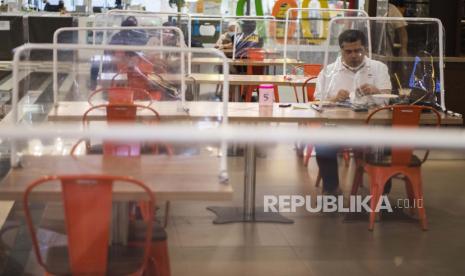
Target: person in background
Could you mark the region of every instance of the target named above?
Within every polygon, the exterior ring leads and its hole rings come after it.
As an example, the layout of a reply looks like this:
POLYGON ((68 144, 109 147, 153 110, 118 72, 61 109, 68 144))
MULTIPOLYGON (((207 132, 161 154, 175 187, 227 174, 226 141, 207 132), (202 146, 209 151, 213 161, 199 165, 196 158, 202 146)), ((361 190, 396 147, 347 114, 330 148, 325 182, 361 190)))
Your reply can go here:
POLYGON ((122 0, 115 0, 115 9, 123 9, 122 2, 122 0))
POLYGON ((51 6, 49 2, 47 1, 49 0, 43 0, 44 8, 43 6, 43 11, 52 11, 51 8, 51 6))
MULTIPOLYGON (((400 56, 408 56, 408 35, 406 27, 408 22, 402 21, 397 21, 392 23, 391 22, 391 26, 388 31, 388 37, 390 45, 394 48, 399 47, 399 53, 394 53, 393 49, 392 54, 400 56), (395 39, 397 35, 398 39, 395 39)), ((402 17, 405 13, 405 0, 390 0, 388 7, 387 17, 402 17)))
MULTIPOLYGON (((115 45, 145 45, 147 42, 147 36, 145 32, 141 30, 135 30, 129 29, 131 30, 122 30, 115 34, 111 37, 110 44, 115 45)), ((134 16, 130 16, 121 22, 121 27, 127 27, 138 26, 138 21, 134 16)))
POLYGON ((239 25, 234 21, 230 21, 228 25, 227 32, 226 32, 220 36, 215 45, 215 48, 222 50, 225 49, 232 49, 233 47, 233 42, 234 44, 233 38, 236 33, 239 33, 239 25))
MULTIPOLYGON (((399 57, 408 57, 408 41, 407 22, 404 20, 397 20, 386 25, 386 32, 384 36, 385 42, 384 48, 381 54, 386 56, 399 57)), ((405 62, 387 62, 392 75, 391 78, 394 88, 400 89, 398 82, 399 80, 402 86, 407 86, 408 78, 409 78, 408 73, 412 70, 410 69, 411 63, 403 61, 405 62)), ((388 6, 387 17, 403 17, 406 8, 404 0, 390 0, 388 6)))
MULTIPOLYGON (((390 77, 387 66, 381 62, 367 58, 367 39, 364 33, 358 30, 349 29, 341 33, 338 39, 341 52, 341 56, 333 63, 328 65, 326 70, 321 71, 317 79, 315 97, 320 100, 335 102, 354 101, 357 97, 368 98, 373 94, 386 93, 390 93, 391 89, 391 84, 390 77)), ((337 155, 339 148, 319 145, 321 146, 315 146, 316 155, 316 159, 323 182, 323 192, 326 194, 339 194, 339 183, 337 155)), ((390 190, 390 185, 386 185, 385 193, 390 190)))
POLYGON ((259 35, 255 33, 256 27, 256 22, 252 20, 247 20, 242 22, 240 28, 242 31, 232 38, 235 44, 235 58, 247 58, 247 49, 252 48, 261 48, 263 45, 263 39, 259 37, 259 35))
POLYGON ((2 0, 0 4, 0 12, 6 12, 8 9, 7 5, 5 5, 3 0, 2 0))
POLYGON ((63 0, 59 0, 57 8, 59 13, 60 12, 61 14, 65 14, 67 11, 63 0))

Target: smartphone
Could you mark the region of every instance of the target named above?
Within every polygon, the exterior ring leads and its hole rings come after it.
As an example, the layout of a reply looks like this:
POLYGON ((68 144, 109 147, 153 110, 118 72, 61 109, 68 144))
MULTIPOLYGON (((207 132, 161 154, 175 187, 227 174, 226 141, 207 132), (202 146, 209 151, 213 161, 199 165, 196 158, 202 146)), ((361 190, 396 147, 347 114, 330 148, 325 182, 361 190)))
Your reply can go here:
POLYGON ((323 110, 320 106, 315 104, 311 104, 311 107, 318 112, 322 112, 323 110))

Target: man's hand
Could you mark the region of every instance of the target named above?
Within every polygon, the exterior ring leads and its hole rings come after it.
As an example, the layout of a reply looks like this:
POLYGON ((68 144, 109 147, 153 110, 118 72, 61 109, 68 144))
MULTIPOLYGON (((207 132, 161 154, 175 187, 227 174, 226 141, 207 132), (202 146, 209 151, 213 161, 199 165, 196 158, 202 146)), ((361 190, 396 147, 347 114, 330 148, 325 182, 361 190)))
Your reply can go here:
POLYGON ((342 89, 340 90, 339 90, 337 95, 330 100, 336 102, 344 101, 348 99, 349 99, 349 95, 350 95, 349 91, 342 89))
POLYGON ((365 84, 361 86, 360 85, 359 90, 360 92, 365 95, 379 94, 380 92, 380 91, 376 86, 368 84, 365 84))

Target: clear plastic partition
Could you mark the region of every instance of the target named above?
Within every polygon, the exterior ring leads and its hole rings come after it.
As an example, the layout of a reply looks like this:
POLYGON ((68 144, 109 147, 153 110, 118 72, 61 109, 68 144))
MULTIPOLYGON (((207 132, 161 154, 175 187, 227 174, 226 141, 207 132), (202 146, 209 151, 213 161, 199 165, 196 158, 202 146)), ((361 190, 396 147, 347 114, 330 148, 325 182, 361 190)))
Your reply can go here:
MULTIPOLYGON (((94 17, 94 27, 98 27, 107 26, 107 27, 128 26, 132 27, 139 26, 145 27, 164 26, 177 27, 181 29, 184 35, 185 40, 183 43, 188 47, 195 47, 200 45, 193 45, 191 36, 192 32, 191 27, 191 15, 183 13, 155 12, 136 11, 126 10, 112 10, 105 14, 99 14, 94 17)), ((187 74, 191 73, 191 68, 190 64, 191 56, 188 55, 189 66, 187 68, 187 74)), ((104 38, 105 41, 109 38, 104 38)))
MULTIPOLYGON (((124 122, 141 121, 142 125, 150 127, 161 123, 182 122, 202 129, 215 128, 227 123, 228 73, 220 83, 223 87, 219 98, 224 100, 190 102, 186 101, 186 87, 194 83, 185 76, 184 69, 186 65, 181 57, 190 53, 189 49, 169 47, 114 45, 96 45, 56 44, 31 44, 23 46, 15 52, 13 79, 15 83, 12 104, 12 121, 20 124, 34 125, 49 121, 54 123, 69 122, 75 125, 86 127, 114 122, 124 122), (56 66, 52 67, 53 61, 38 63, 32 62, 28 59, 36 51, 57 52, 56 66), (57 76, 58 98, 54 105, 53 94, 53 75, 57 76), (100 56, 104 56, 105 62, 101 73, 99 69, 100 56), (53 74, 54 67, 57 72, 53 74)), ((227 62, 222 53, 216 50, 196 49, 192 51, 224 59, 225 73, 229 71, 227 62)), ((224 152, 225 157, 226 145, 209 145, 212 152, 224 152)), ((136 155, 146 149, 137 147, 133 153, 132 147, 127 155, 136 155)), ((83 153, 91 151, 93 143, 84 143, 83 153)), ((25 144, 23 147, 14 149, 11 156, 17 157, 14 152, 23 152, 25 144)), ((222 172, 226 170, 225 161, 220 161, 222 172)), ((165 147, 165 152, 176 152, 176 146, 173 150, 165 147)), ((96 144, 101 146, 102 142, 97 140, 96 144)))
POLYGON ((327 102, 352 105, 362 109, 394 103, 417 104, 432 106, 438 109, 444 109, 443 52, 444 41, 442 24, 439 20, 428 18, 361 18, 347 17, 345 18, 333 18, 330 23, 329 38, 325 54, 324 73, 320 75, 317 86, 316 97, 327 102), (339 48, 338 52, 331 51, 335 48, 339 48))
MULTIPOLYGON (((308 68, 319 65, 318 69, 323 65, 324 53, 329 36, 329 26, 331 18, 346 17, 368 17, 367 13, 362 10, 336 9, 297 8, 289 8, 286 13, 286 18, 284 40, 284 59, 285 57, 284 70, 285 74, 294 75, 299 74, 312 75, 319 70, 310 71, 308 68), (306 69, 304 65, 309 65, 306 69)), ((338 52, 338 47, 332 47, 329 52, 338 52)))
POLYGON ((228 51, 232 51, 232 37, 236 31, 240 32, 238 20, 245 19, 256 19, 260 20, 265 19, 274 19, 274 16, 225 16, 203 15, 192 15, 191 22, 192 20, 192 41, 197 44, 207 48, 215 47, 225 51, 228 55, 228 51), (220 46, 226 44, 228 44, 225 48, 220 46))
POLYGON ((191 36, 193 42, 199 46, 207 48, 211 48, 215 46, 223 33, 227 32, 227 28, 226 31, 223 26, 223 19, 220 17, 192 17, 191 28, 192 32, 191 36))
POLYGON ((63 44, 58 43, 46 49, 32 46, 17 54, 16 67, 18 71, 16 75, 19 79, 17 94, 19 101, 16 117, 21 121, 36 121, 32 118, 27 118, 32 114, 29 109, 30 105, 38 107, 37 111, 47 113, 54 103, 58 106, 64 102, 82 102, 88 105, 130 103, 148 105, 158 102, 169 102, 182 108, 185 101, 186 83, 184 70, 186 63, 182 56, 187 55, 187 51, 182 52, 180 48, 168 47, 113 45, 97 45, 63 44), (49 53, 45 56, 51 56, 55 52, 56 59, 39 63, 30 61, 30 57, 35 55, 37 51, 49 53), (56 93, 54 93, 54 86, 56 86, 56 93))
MULTIPOLYGON (((58 44, 67 43, 69 37, 77 37, 82 38, 75 41, 81 44, 86 44, 90 43, 94 45, 140 45, 153 47, 172 46, 183 46, 184 37, 182 31, 176 27, 159 27, 99 27, 77 28, 63 28, 56 31, 54 37, 54 43, 58 44), (99 38, 108 38, 106 42, 99 38), (97 40, 92 41, 93 37, 97 40)), ((89 89, 93 90, 111 87, 117 85, 117 81, 109 82, 103 80, 113 74, 113 78, 118 78, 117 74, 124 74, 128 69, 126 65, 126 58, 123 58, 120 54, 107 52, 102 55, 93 54, 91 58, 91 63, 89 89), (120 58, 121 60, 115 61, 120 58)), ((147 75, 157 72, 160 74, 165 72, 181 74, 181 69, 186 67, 187 63, 187 53, 151 53, 139 55, 136 66, 139 73, 147 75)), ((126 72, 126 74, 130 74, 134 79, 130 79, 125 86, 137 87, 139 89, 150 90, 147 85, 132 74, 126 72)), ((58 66, 58 62, 62 61, 61 55, 57 55, 58 49, 55 52, 56 57, 54 66, 58 66)), ((54 92, 59 94, 58 83, 54 83, 54 92)), ((54 74, 58 74, 58 70, 54 70, 54 74)), ((76 60, 75 65, 80 63, 76 60)), ((54 79, 58 80, 58 75, 54 79)), ((58 98, 56 94, 54 98, 58 98)))

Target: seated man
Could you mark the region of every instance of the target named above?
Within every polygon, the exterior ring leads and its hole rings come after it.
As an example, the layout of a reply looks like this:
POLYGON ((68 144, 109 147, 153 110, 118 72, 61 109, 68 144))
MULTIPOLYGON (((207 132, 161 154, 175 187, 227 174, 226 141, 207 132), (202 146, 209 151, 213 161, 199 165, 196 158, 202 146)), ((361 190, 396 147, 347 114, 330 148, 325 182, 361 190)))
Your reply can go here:
MULTIPOLYGON (((333 63, 328 65, 326 69, 321 71, 317 80, 315 95, 317 99, 335 102, 348 101, 360 103, 372 100, 370 94, 391 93, 391 84, 388 69, 386 65, 378 61, 370 59, 366 56, 367 50, 367 39, 363 32, 356 30, 346 30, 339 35, 339 44, 341 51, 341 56, 333 63)), ((339 182, 337 156, 338 148, 325 146, 315 146, 317 162, 323 182, 323 193, 334 194, 338 193, 339 182)))
POLYGON ((235 45, 235 58, 247 58, 247 49, 252 48, 259 48, 263 47, 263 39, 259 35, 255 33, 256 29, 256 22, 251 20, 247 20, 242 22, 240 28, 241 32, 231 38, 235 45))

